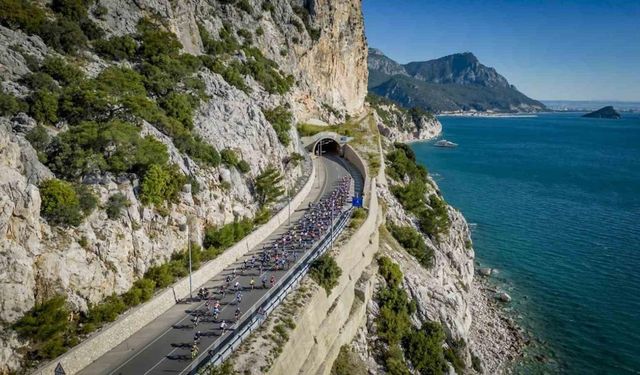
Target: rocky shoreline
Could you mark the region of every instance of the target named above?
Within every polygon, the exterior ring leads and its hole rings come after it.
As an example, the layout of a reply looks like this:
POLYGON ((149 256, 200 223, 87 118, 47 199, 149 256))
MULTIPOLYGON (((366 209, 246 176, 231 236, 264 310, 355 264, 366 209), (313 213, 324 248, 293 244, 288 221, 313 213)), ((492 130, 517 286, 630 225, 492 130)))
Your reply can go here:
POLYGON ((523 357, 524 351, 528 341, 523 330, 504 310, 504 302, 500 302, 496 297, 496 291, 488 283, 486 278, 476 272, 469 294, 473 319, 469 334, 473 352, 481 359, 483 366, 483 373, 494 374, 512 373, 512 365, 523 357))

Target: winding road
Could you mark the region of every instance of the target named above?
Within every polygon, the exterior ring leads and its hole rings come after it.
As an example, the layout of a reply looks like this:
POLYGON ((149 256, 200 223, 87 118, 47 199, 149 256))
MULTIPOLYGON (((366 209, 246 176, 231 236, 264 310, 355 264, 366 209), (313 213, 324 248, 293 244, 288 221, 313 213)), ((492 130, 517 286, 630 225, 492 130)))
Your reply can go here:
MULTIPOLYGON (((156 319, 84 369, 78 374, 120 374, 124 375, 169 374, 187 374, 192 365, 190 350, 196 332, 201 331, 199 348, 204 349, 220 341, 234 329, 235 325, 231 323, 224 333, 220 329, 220 320, 215 322, 209 317, 202 318, 196 328, 193 321, 194 312, 204 308, 204 302, 178 303, 156 319)), ((272 233, 265 241, 249 251, 245 256, 206 283, 203 287, 218 289, 228 274, 233 276, 233 270, 237 269, 237 275, 231 283, 232 286, 237 280, 244 289, 242 301, 238 306, 233 302, 235 293, 229 293, 221 301, 221 311, 219 319, 223 319, 228 322, 233 322, 236 308, 240 308, 241 313, 248 311, 270 290, 262 287, 258 270, 251 270, 240 276, 240 268, 244 260, 259 252, 263 243, 271 242, 287 231, 288 225, 284 224, 272 233), (252 291, 248 285, 252 277, 257 287, 252 291)), ((362 192, 362 178, 352 165, 336 155, 328 154, 315 159, 317 175, 313 188, 298 210, 291 212, 291 223, 293 224, 302 217, 309 203, 317 201, 324 195, 332 190, 342 176, 353 175, 356 192, 362 192)), ((276 279, 276 287, 287 270, 274 271, 266 270, 263 274, 269 279, 273 275, 276 279)), ((194 286, 194 294, 200 286, 194 286)), ((298 262, 303 257, 297 256, 298 262)), ((241 315, 240 322, 245 317, 241 315)))

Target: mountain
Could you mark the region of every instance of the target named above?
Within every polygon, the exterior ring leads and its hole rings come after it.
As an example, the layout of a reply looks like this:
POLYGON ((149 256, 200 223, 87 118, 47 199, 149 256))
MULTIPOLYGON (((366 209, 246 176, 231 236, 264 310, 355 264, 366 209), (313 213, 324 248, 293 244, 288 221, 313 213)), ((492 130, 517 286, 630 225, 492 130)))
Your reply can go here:
POLYGON ((619 119, 620 119, 621 115, 615 110, 613 106, 606 106, 594 111, 586 114, 582 117, 595 118, 619 119))
POLYGON ((541 102, 534 100, 521 93, 493 68, 481 64, 475 55, 469 52, 454 54, 433 60, 400 64, 385 55, 379 50, 370 48, 368 59, 369 78, 368 83, 369 91, 381 96, 394 100, 407 107, 416 107, 435 112, 468 111, 517 112, 528 112, 547 109, 541 102))

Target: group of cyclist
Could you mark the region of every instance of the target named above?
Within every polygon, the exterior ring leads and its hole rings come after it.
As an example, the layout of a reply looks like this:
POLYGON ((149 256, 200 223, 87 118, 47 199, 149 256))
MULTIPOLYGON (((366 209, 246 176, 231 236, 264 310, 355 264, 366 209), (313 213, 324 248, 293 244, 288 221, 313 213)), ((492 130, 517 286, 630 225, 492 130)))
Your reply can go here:
MULTIPOLYGON (((276 282, 276 275, 267 276, 267 272, 272 271, 285 270, 295 263, 299 255, 310 249, 330 228, 333 220, 338 217, 350 197, 350 188, 351 180, 350 176, 344 176, 338 182, 338 186, 316 203, 311 203, 302 218, 277 239, 268 244, 264 244, 260 252, 244 260, 240 268, 240 275, 252 274, 248 285, 243 286, 237 278, 239 271, 235 268, 226 277, 215 293, 215 288, 200 288, 197 295, 201 300, 205 300, 205 309, 196 311, 192 320, 194 329, 198 326, 202 316, 209 316, 213 321, 217 321, 221 312, 221 300, 225 298, 227 294, 232 294, 234 298, 230 304, 235 305, 234 322, 238 321, 242 314, 240 307, 242 299, 242 292, 246 290, 253 291, 256 287, 256 277, 259 278, 260 284, 263 289, 272 288, 276 282)), ((194 336, 194 340, 191 350, 191 356, 194 360, 199 352, 198 346, 201 332, 197 331, 194 336)), ((222 318, 219 327, 222 336, 226 331, 228 323, 222 318)))

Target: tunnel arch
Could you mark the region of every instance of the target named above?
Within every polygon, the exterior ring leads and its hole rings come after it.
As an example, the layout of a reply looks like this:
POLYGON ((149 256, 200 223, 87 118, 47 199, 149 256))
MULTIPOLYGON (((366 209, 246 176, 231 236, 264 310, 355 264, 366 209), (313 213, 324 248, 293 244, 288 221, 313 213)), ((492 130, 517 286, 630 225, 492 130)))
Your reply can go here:
POLYGON ((316 141, 313 145, 312 151, 314 155, 319 155, 323 154, 330 153, 342 156, 343 154, 342 146, 338 142, 332 138, 326 137, 328 138, 321 138, 316 141))

